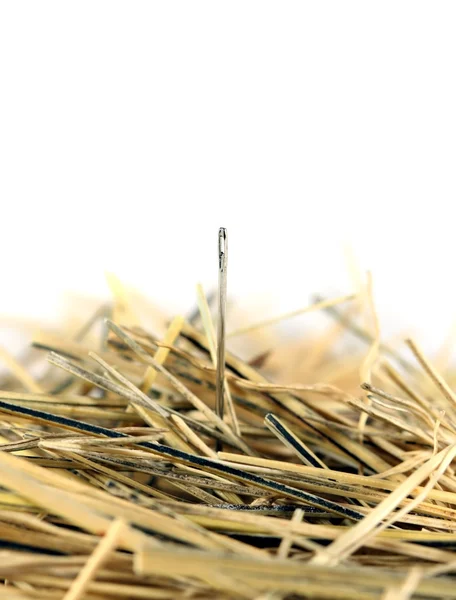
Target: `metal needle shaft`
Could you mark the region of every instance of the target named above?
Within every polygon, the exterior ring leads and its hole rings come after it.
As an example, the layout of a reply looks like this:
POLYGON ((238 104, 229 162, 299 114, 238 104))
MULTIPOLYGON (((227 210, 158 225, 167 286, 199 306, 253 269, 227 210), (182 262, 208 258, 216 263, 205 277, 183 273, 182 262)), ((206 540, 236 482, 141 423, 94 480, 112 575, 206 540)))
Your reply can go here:
POLYGON ((218 309, 217 332, 217 360, 216 383, 216 412, 219 417, 223 419, 224 411, 224 384, 225 362, 225 329, 226 307, 227 273, 227 259, 228 243, 227 232, 225 228, 220 228, 218 236, 218 254, 219 258, 218 277, 218 309))

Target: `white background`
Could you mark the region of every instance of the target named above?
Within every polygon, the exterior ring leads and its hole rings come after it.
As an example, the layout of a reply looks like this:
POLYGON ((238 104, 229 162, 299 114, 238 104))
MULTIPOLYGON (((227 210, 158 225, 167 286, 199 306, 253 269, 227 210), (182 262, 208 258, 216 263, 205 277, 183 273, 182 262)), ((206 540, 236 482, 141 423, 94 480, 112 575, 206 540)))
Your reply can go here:
POLYGON ((186 310, 193 303, 195 282, 215 284, 217 227, 227 226, 230 236, 229 288, 240 304, 259 297, 264 316, 307 305, 311 292, 346 293, 352 290, 345 266, 344 245, 350 244, 363 269, 371 269, 383 330, 388 334, 413 327, 420 342, 432 348, 442 342, 456 316, 454 276, 456 105, 456 12, 454 2, 368 2, 130 1, 13 1, 0 3, 0 134, 1 262, 0 327, 14 317, 36 316, 52 322, 63 318, 70 293, 107 298, 106 269, 174 310, 186 310))

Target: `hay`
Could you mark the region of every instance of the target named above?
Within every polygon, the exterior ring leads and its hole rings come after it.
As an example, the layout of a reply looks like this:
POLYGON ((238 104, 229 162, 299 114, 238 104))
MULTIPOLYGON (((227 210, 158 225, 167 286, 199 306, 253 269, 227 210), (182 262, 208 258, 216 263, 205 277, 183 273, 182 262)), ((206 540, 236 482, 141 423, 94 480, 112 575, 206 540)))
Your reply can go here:
POLYGON ((32 344, 50 364, 46 373, 35 379, 27 368, 2 350, 0 358, 8 368, 0 394, 0 542, 0 599, 175 599, 244 598, 274 600, 299 598, 358 599, 455 598, 456 544, 456 411, 452 377, 433 366, 416 343, 408 340, 409 354, 381 342, 370 282, 361 294, 322 299, 305 308, 256 324, 242 325, 228 332, 227 337, 255 340, 259 352, 247 362, 227 351, 223 385, 227 409, 223 418, 216 411, 217 342, 210 305, 200 285, 197 291, 198 314, 173 319, 161 336, 143 329, 127 290, 112 274, 108 279, 114 298, 112 307, 102 307, 77 336, 37 333, 32 344), (280 320, 316 311, 328 315, 328 329, 319 335, 307 334, 299 346, 278 334, 275 344, 261 347, 263 330, 275 330, 280 320), (110 316, 97 335, 92 330, 110 316))

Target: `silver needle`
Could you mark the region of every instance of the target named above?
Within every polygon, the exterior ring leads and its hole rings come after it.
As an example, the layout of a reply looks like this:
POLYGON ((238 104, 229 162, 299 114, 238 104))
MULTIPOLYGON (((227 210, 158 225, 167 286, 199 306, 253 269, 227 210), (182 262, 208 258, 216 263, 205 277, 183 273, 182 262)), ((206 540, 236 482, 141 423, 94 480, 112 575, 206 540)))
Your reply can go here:
POLYGON ((218 280, 218 310, 217 333, 217 360, 216 383, 216 412, 219 417, 223 419, 224 411, 224 383, 225 361, 225 328, 226 306, 227 274, 227 259, 228 243, 227 232, 225 228, 220 228, 218 236, 218 253, 219 257, 218 280))

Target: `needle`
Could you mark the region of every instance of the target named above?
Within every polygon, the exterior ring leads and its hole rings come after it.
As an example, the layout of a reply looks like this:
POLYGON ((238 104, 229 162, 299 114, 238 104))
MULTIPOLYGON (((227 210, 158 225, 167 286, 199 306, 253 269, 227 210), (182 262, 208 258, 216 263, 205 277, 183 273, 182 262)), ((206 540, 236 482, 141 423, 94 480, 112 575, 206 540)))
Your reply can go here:
POLYGON ((227 272, 227 257, 228 245, 227 230, 220 227, 218 237, 218 254, 219 258, 218 277, 218 310, 217 333, 217 360, 216 383, 216 412, 219 417, 223 419, 224 411, 224 383, 225 361, 225 328, 226 306, 227 272))

